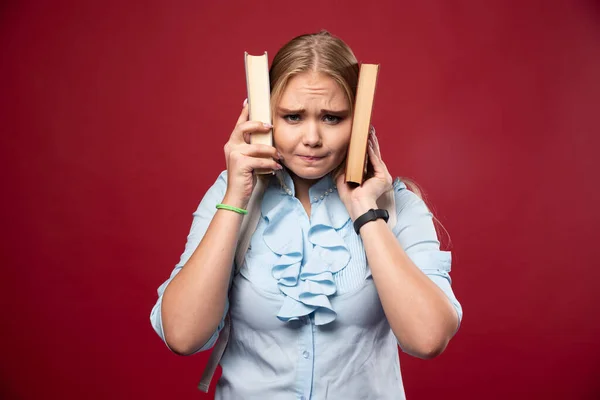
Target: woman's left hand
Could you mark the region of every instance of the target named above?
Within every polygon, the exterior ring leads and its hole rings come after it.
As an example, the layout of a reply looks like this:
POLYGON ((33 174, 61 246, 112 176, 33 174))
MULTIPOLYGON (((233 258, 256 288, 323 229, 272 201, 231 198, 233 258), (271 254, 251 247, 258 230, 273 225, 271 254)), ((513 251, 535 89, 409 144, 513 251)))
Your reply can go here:
POLYGON ((336 183, 339 195, 341 199, 348 211, 352 221, 372 208, 377 209, 376 201, 385 192, 392 189, 393 180, 386 166, 381 157, 380 147, 375 133, 375 129, 371 126, 368 142, 368 156, 369 162, 373 168, 374 175, 362 183, 362 185, 355 188, 345 182, 345 173, 342 173, 337 179, 336 183))

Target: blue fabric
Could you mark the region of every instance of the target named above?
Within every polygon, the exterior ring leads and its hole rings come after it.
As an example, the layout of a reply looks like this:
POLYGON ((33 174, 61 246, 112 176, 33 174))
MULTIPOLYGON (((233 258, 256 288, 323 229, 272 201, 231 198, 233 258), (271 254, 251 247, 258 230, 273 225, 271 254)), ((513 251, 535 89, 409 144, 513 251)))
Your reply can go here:
MULTIPOLYGON (((261 217, 252 239, 239 275, 234 278, 226 309, 231 309, 232 335, 222 361, 223 374, 218 384, 216 398, 320 399, 329 398, 353 398, 402 399, 404 395, 395 338, 385 317, 371 275, 360 236, 354 232, 350 218, 330 177, 324 177, 310 188, 311 214, 309 219, 300 201, 295 198, 292 179, 285 171, 282 175, 284 186, 274 177, 267 188, 261 206, 261 217)), ((396 179, 394 186, 397 220, 393 232, 411 260, 446 294, 455 308, 460 322, 463 310, 452 291, 450 278, 451 254, 441 250, 430 213, 425 204, 400 181, 396 179)), ((151 313, 152 326, 164 341, 161 316, 162 294, 170 281, 187 261, 202 238, 226 189, 227 172, 223 172, 206 194, 196 212, 185 250, 169 279, 158 288, 159 298, 151 313)), ((198 352, 212 347, 223 324, 198 352)))
MULTIPOLYGON (((285 296, 284 302, 277 316, 283 321, 298 319, 314 312, 316 325, 328 324, 335 319, 336 314, 328 298, 336 293, 336 284, 332 276, 347 267, 351 254, 342 237, 335 231, 351 220, 339 198, 331 180, 327 177, 311 190, 312 199, 317 198, 322 201, 312 214, 310 227, 305 235, 312 249, 305 257, 304 246, 304 236, 301 224, 289 211, 300 204, 296 198, 288 194, 277 184, 269 185, 263 199, 261 212, 267 224, 263 234, 264 243, 278 258, 272 269, 272 277, 277 280, 279 289, 285 296), (323 200, 315 196, 318 191, 329 193, 323 200)), ((286 173, 287 187, 293 187, 291 180, 286 173)))

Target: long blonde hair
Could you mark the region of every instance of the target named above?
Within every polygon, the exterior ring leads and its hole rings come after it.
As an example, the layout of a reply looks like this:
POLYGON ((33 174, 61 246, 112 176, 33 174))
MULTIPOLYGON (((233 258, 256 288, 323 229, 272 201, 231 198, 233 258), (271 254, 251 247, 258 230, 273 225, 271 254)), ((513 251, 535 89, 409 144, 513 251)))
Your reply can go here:
MULTIPOLYGON (((282 47, 275 56, 269 71, 271 87, 271 106, 273 114, 276 106, 279 102, 288 82, 292 77, 301 73, 313 71, 326 74, 339 84, 346 96, 352 112, 355 101, 359 71, 359 64, 353 52, 345 42, 323 30, 317 33, 305 34, 294 38, 282 47)), ((399 178, 413 192, 424 201, 423 192, 415 182, 407 178, 399 178)), ((345 170, 345 158, 330 174, 334 180, 345 170)), ((447 232, 441 223, 433 216, 439 234, 438 226, 445 232, 448 237, 447 232)), ((372 175, 372 171, 367 170, 367 179, 372 175)))

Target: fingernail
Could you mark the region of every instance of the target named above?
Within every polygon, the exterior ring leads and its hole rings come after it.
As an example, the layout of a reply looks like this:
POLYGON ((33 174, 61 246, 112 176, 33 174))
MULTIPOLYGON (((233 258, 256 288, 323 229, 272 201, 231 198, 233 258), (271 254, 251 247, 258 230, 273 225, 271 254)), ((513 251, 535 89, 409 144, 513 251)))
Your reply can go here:
POLYGON ((248 103, 248 102, 247 98, 246 98, 243 103, 243 107, 245 107, 248 103))
POLYGON ((280 159, 282 158, 282 156, 280 152, 277 152, 277 158, 280 159))
POLYGON ((268 123, 263 123, 263 126, 266 128, 272 128, 272 125, 268 123))
POLYGON ((281 170, 283 168, 282 165, 278 164, 277 163, 276 168, 277 170, 281 170))

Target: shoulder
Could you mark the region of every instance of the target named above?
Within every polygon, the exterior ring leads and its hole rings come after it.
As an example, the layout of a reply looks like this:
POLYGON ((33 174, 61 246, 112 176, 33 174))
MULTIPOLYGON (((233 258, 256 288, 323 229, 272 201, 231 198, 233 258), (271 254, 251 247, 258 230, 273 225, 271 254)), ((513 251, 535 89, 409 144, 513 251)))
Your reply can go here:
POLYGON ((228 174, 227 170, 224 170, 218 175, 216 183, 227 183, 227 178, 228 174))
POLYGON ((394 197, 396 205, 397 214, 415 212, 413 211, 429 212, 427 205, 421 197, 408 188, 407 184, 398 177, 393 182, 394 197))
POLYGON ((210 192, 217 192, 219 193, 224 192, 227 186, 227 170, 223 170, 217 177, 216 179, 210 188, 209 188, 207 193, 210 192))
POLYGON ((206 191, 199 204, 195 213, 196 214, 203 212, 209 212, 209 216, 210 215, 214 214, 214 206, 221 201, 226 191, 227 187, 227 171, 225 170, 218 175, 216 179, 210 187, 206 191))

